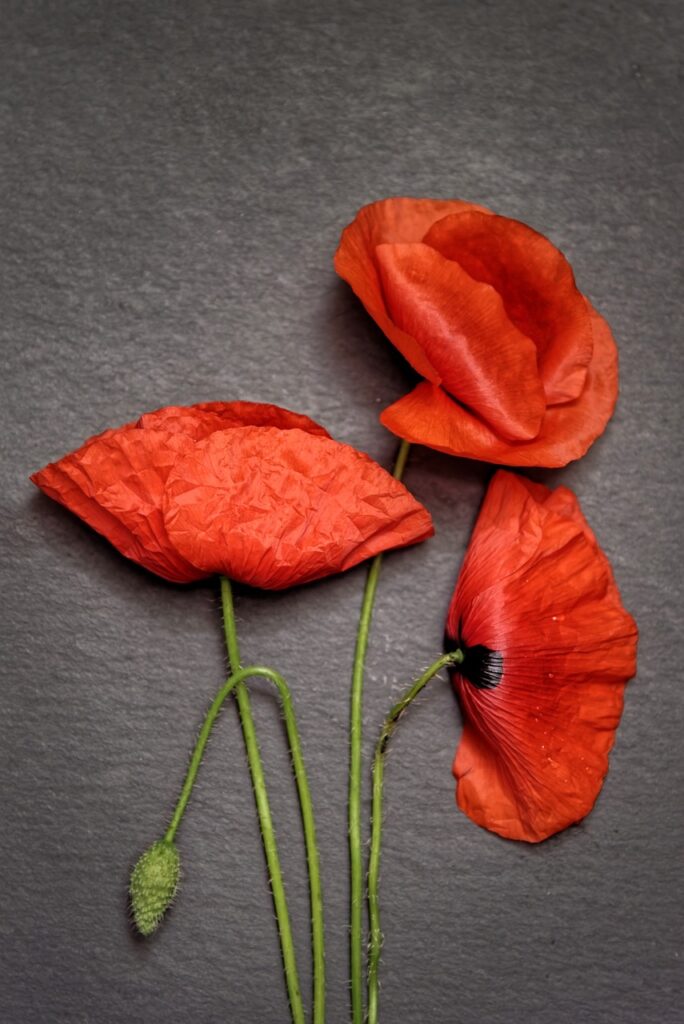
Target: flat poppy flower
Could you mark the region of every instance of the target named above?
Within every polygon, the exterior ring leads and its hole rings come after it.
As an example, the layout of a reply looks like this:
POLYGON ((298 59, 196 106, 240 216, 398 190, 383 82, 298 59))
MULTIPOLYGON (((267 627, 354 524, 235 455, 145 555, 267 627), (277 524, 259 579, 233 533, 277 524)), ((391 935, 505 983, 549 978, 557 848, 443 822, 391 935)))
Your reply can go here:
POLYGON ((31 476, 34 483, 108 539, 122 554, 169 581, 186 583, 217 573, 256 587, 280 589, 342 571, 382 551, 423 540, 434 532, 429 514, 402 485, 364 454, 333 440, 324 429, 309 418, 269 404, 215 402, 186 407, 168 407, 143 415, 139 420, 91 438, 82 447, 31 476))
POLYGON ((500 470, 490 484, 466 555, 447 618, 448 647, 462 649, 465 660, 451 671, 465 723, 454 763, 458 805, 474 822, 507 838, 537 842, 581 819, 592 809, 608 768, 608 756, 622 712, 625 683, 635 674, 637 633, 635 622, 623 608, 609 563, 582 515, 577 499, 566 487, 551 489, 500 470))
POLYGON ((564 256, 548 239, 522 223, 459 200, 393 198, 367 205, 344 231, 335 257, 336 270, 350 285, 384 333, 425 380, 381 414, 381 422, 399 437, 452 454, 506 465, 559 467, 581 456, 604 430, 617 399, 617 352, 610 328, 576 287, 572 270, 564 256))

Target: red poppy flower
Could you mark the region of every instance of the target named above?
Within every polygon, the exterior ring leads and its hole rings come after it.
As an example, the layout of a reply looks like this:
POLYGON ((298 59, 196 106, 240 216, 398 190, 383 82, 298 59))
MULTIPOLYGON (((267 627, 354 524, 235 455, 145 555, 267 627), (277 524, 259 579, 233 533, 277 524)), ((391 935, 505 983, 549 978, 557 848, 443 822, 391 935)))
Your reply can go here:
POLYGON ((323 428, 308 418, 273 405, 216 402, 186 407, 167 407, 90 439, 81 448, 31 476, 34 483, 102 534, 124 555, 168 580, 187 583, 217 572, 256 587, 279 589, 342 571, 384 550, 420 541, 433 534, 430 514, 398 482, 363 453, 333 440, 323 428))
POLYGON ((537 842, 581 819, 590 811, 601 788, 622 709, 625 684, 635 671, 637 631, 634 621, 624 609, 609 564, 585 520, 573 493, 562 486, 553 490, 500 470, 493 478, 479 516, 449 610, 446 629, 449 645, 464 650, 464 662, 451 672, 464 717, 463 735, 454 761, 458 805, 478 824, 508 838, 537 842))
POLYGON ((550 241, 526 225, 465 202, 396 197, 365 206, 344 231, 335 258, 336 270, 351 286, 372 317, 425 381, 382 413, 381 422, 400 437, 452 454, 509 465, 561 466, 583 454, 606 427, 617 399, 617 354, 610 328, 576 287, 570 264, 550 241))

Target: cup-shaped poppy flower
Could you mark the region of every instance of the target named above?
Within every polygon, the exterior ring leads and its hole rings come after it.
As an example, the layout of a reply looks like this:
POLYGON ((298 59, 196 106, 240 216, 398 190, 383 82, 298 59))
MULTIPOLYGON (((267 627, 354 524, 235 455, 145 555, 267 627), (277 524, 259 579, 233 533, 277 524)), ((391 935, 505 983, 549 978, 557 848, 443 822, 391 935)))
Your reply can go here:
POLYGON ((168 580, 186 583, 217 573, 256 587, 280 589, 342 571, 380 552, 423 540, 434 532, 429 513, 403 486, 365 454, 332 439, 325 430, 309 418, 272 405, 243 402, 212 403, 183 407, 167 407, 141 416, 139 420, 91 438, 80 448, 34 474, 31 479, 43 491, 81 517, 127 557, 168 580))
POLYGON ((465 660, 451 671, 465 723, 454 763, 458 804, 477 824, 509 838, 537 842, 583 818, 593 807, 608 768, 608 757, 622 710, 625 684, 635 673, 637 634, 635 622, 623 608, 610 565, 587 524, 573 493, 563 486, 553 490, 501 470, 491 482, 468 548, 448 614, 446 631, 449 647, 462 649, 465 660))
POLYGON ((392 198, 364 206, 343 233, 334 261, 337 273, 349 283, 379 327, 425 380, 380 415, 385 426, 403 439, 456 455, 507 465, 559 467, 581 456, 604 430, 617 399, 617 352, 610 328, 576 287, 572 269, 562 253, 544 236, 520 222, 466 202, 428 199, 392 198))

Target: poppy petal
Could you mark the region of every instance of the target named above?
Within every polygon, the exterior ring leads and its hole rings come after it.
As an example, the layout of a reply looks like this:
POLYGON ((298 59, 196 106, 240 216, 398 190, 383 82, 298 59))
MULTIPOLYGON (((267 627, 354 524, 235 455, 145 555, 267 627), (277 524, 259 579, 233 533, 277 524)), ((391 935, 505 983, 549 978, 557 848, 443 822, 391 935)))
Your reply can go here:
POLYGON ((81 448, 34 474, 31 480, 49 496, 71 510, 114 545, 123 555, 172 582, 189 582, 207 575, 187 562, 168 542, 161 513, 162 495, 168 474, 179 453, 192 447, 192 441, 183 435, 159 430, 142 430, 128 425, 117 430, 111 430, 88 441, 81 448))
MULTIPOLYGON (((500 296, 492 286, 475 280, 458 265, 422 243, 378 245, 376 253, 384 295, 393 322, 418 342, 439 374, 443 387, 485 420, 500 436, 510 440, 529 440, 539 433, 546 405, 543 389, 537 371, 537 351, 534 342, 523 335, 509 319, 500 296)), ((446 220, 459 220, 459 215, 446 220)))
POLYGON ((623 608, 610 566, 586 523, 574 495, 563 487, 553 491, 500 470, 492 480, 470 543, 448 615, 447 636, 466 653, 463 665, 452 673, 464 717, 464 729, 454 762, 458 805, 478 824, 508 838, 538 842, 579 820, 590 811, 601 788, 622 709, 625 684, 635 673, 637 633, 635 622, 623 608), (468 668, 468 650, 477 651, 476 667, 482 662, 482 650, 496 656, 497 673, 479 679, 468 668))
POLYGON ((233 402, 209 402, 186 406, 170 406, 142 415, 136 425, 143 429, 155 429, 185 434, 198 442, 217 430, 224 430, 231 427, 256 426, 269 426, 285 429, 297 428, 324 437, 330 436, 324 428, 306 416, 271 404, 237 401, 233 402))
POLYGON ((433 535, 431 516, 401 485, 367 456, 343 444, 302 431, 247 427, 214 433, 179 458, 166 483, 163 518, 170 541, 186 559, 208 573, 221 573, 258 588, 280 589, 342 571, 386 549, 407 545, 433 535))
POLYGON ((521 222, 498 215, 470 211, 457 215, 450 215, 432 224, 423 241, 451 261, 455 261, 475 280, 491 285, 502 298, 508 317, 524 335, 533 340, 538 351, 540 375, 543 381, 547 403, 551 405, 569 401, 578 397, 584 387, 593 347, 593 338, 586 301, 576 286, 571 266, 560 251, 544 236, 521 222))
POLYGON ((446 215, 472 210, 487 211, 472 204, 456 200, 417 199, 402 197, 382 200, 368 205, 359 210, 353 222, 344 229, 335 257, 335 271, 349 284, 376 323, 418 373, 432 381, 439 381, 439 375, 416 340, 392 322, 386 307, 375 258, 377 246, 385 243, 420 242, 432 224, 446 215))
POLYGON ((419 384, 412 392, 383 411, 380 421, 392 432, 409 441, 426 445, 446 453, 504 465, 559 467, 581 457, 604 430, 613 412, 617 397, 617 351, 608 323, 590 307, 593 340, 593 352, 588 371, 585 389, 578 398, 565 404, 548 407, 538 436, 527 442, 507 442, 447 395, 445 391, 426 382, 419 384))

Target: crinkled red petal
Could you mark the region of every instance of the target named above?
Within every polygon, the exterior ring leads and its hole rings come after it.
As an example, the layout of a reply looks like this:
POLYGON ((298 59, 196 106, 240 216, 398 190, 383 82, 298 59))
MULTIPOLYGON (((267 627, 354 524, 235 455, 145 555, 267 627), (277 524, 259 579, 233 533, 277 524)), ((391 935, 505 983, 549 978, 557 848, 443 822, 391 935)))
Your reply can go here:
POLYGON ((189 450, 195 442, 230 427, 265 426, 284 430, 295 429, 323 437, 329 436, 325 429, 306 416, 270 404, 247 402, 208 402, 185 407, 169 406, 143 415, 138 420, 90 439, 81 448, 35 474, 31 478, 45 493, 68 508, 104 536, 125 556, 170 581, 184 583, 203 578, 207 573, 186 561, 169 541, 162 518, 162 496, 168 474, 179 452, 189 450))
POLYGON ((420 541, 434 532, 429 514, 402 486, 367 456, 343 444, 302 431, 247 427, 213 434, 179 458, 165 486, 164 523, 171 542, 186 559, 206 572, 223 574, 256 587, 280 589, 342 571, 382 551, 420 541))
POLYGON ((635 622, 623 608, 609 563, 586 524, 574 494, 562 487, 554 491, 500 470, 492 481, 470 543, 448 615, 447 634, 466 650, 480 646, 501 655, 502 674, 496 686, 480 689, 461 672, 452 673, 464 716, 464 730, 454 763, 459 806, 477 823, 505 837, 537 842, 581 819, 591 810, 602 785, 621 712, 625 684, 635 673, 637 634, 635 622))
POLYGON ((254 426, 276 427, 283 430, 296 428, 323 437, 330 437, 325 429, 307 416, 271 404, 240 401, 230 402, 209 402, 186 406, 168 406, 141 416, 136 425, 143 429, 156 429, 185 434, 196 441, 202 440, 215 431, 233 427, 254 426))
POLYGON ((111 430, 86 442, 81 448, 30 477, 44 492, 76 514, 90 526, 105 537, 125 556, 169 581, 186 583, 207 575, 186 561, 168 541, 161 513, 162 495, 169 472, 179 453, 192 447, 193 442, 182 434, 159 430, 143 430, 128 425, 117 430, 111 430))

